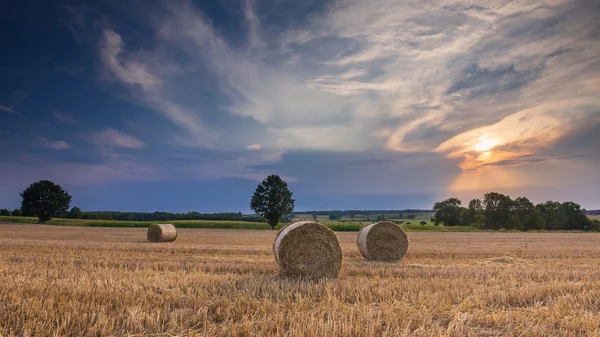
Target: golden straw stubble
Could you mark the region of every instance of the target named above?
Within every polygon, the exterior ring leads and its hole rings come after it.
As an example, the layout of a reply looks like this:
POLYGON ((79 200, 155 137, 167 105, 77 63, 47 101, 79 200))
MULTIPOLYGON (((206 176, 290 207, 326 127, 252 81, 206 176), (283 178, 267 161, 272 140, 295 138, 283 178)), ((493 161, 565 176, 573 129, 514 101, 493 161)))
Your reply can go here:
POLYGON ((292 223, 281 230, 277 236, 273 247, 276 260, 279 266, 280 274, 283 277, 310 280, 317 280, 325 278, 337 278, 341 269, 342 261, 342 251, 338 239, 334 232, 325 226, 319 223, 306 221, 292 223))
POLYGON ((153 224, 148 228, 147 235, 147 241, 152 242, 171 242, 176 240, 177 236, 177 232, 175 226, 171 224, 153 224))
POLYGON ((401 260, 403 256, 407 253, 409 242, 406 232, 398 225, 388 221, 375 223, 364 227, 359 231, 357 242, 361 253, 366 259, 376 261, 395 262, 401 260))

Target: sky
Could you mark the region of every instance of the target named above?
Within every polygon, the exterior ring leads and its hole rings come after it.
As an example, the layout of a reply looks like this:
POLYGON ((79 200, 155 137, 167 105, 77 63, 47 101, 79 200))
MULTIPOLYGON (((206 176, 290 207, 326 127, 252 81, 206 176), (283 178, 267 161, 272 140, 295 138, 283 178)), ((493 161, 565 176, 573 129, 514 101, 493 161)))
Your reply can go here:
POLYGON ((440 0, 324 0, 147 0, 58 1, 5 0, 0 7, 0 209, 20 207, 20 192, 35 181, 46 178, 62 185, 73 197, 72 205, 84 210, 238 212, 250 213, 249 200, 258 182, 270 174, 282 175, 294 194, 296 210, 432 208, 434 201, 456 196, 466 202, 492 191, 530 198, 533 202, 574 200, 587 209, 600 208, 600 5, 597 1, 559 0, 440 0))

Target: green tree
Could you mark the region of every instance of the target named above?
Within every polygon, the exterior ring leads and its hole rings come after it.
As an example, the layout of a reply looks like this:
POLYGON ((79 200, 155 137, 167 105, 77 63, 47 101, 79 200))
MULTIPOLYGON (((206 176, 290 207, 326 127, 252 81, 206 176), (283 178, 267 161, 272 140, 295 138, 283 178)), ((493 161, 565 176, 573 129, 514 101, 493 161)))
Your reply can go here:
POLYGON ((318 215, 316 211, 313 211, 312 214, 313 220, 316 222, 318 222, 318 215))
POLYGON ((538 229, 538 213, 534 205, 528 198, 524 197, 519 197, 515 199, 513 204, 514 208, 514 216, 513 220, 515 229, 524 230, 538 229))
POLYGON ((79 219, 81 218, 83 213, 79 207, 76 206, 72 208, 71 209, 68 214, 68 218, 75 219, 79 219))
POLYGON ((17 208, 15 208, 12 212, 12 216, 21 216, 22 214, 21 209, 17 208))
POLYGON ((591 222, 580 205, 571 201, 563 202, 562 205, 563 211, 566 217, 565 229, 570 230, 586 230, 590 228, 591 222))
POLYGON ((340 216, 338 214, 332 213, 333 214, 329 214, 329 220, 336 220, 340 219, 340 216))
POLYGON ((41 180, 32 184, 19 195, 22 197, 22 206, 21 208, 24 214, 37 216, 40 222, 43 223, 58 215, 66 213, 71 201, 71 195, 67 192, 59 185, 47 180, 41 180))
POLYGON ((498 229, 502 228, 511 229, 512 225, 513 206, 513 202, 509 196, 495 192, 485 193, 483 201, 484 211, 484 228, 498 229))
POLYGON ((462 210, 461 205, 461 201, 457 198, 449 198, 445 200, 440 202, 436 202, 433 207, 436 212, 434 216, 434 221, 436 225, 442 223, 446 226, 461 226, 461 214, 462 210))
POLYGON ((408 215, 408 219, 415 219, 416 217, 417 216, 413 213, 412 213, 408 215))
POLYGON ((481 226, 481 222, 483 217, 483 208, 482 203, 480 199, 472 199, 469 203, 466 211, 463 215, 463 225, 468 226, 481 226))
POLYGON ((556 230, 565 229, 567 221, 567 215, 563 206, 560 202, 552 201, 548 201, 536 205, 536 209, 538 213, 539 217, 539 222, 540 228, 547 230, 556 230))
POLYGON ((281 218, 282 217, 289 214, 293 211, 295 201, 292 197, 293 193, 289 190, 286 182, 277 175, 268 175, 257 187, 251 199, 250 207, 258 214, 264 217, 273 230, 281 218))
POLYGON ((351 211, 348 213, 351 219, 354 219, 356 215, 356 212, 355 211, 351 211))
POLYGON ((10 215, 10 211, 7 209, 0 209, 0 216, 8 216, 10 215))

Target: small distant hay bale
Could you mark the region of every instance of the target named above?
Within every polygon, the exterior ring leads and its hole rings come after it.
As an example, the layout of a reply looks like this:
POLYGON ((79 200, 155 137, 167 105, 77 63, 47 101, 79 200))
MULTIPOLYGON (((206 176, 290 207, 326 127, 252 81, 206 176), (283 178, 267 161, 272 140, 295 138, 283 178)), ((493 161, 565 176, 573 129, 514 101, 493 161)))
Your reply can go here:
POLYGON ((389 221, 385 221, 372 224, 362 228, 359 232, 357 242, 361 253, 367 260, 391 262, 399 261, 407 253, 409 242, 406 232, 399 226, 389 221))
POLYGON ((152 242, 171 242, 176 240, 177 236, 177 232, 175 226, 171 224, 153 224, 148 228, 147 235, 147 241, 152 242))
POLYGON ((301 221, 289 225, 282 229, 278 234, 275 240, 273 248, 276 260, 280 269, 280 275, 287 278, 295 278, 307 280, 317 280, 325 278, 337 278, 341 269, 342 261, 342 251, 337 238, 334 232, 325 226, 319 223, 308 221, 301 221))

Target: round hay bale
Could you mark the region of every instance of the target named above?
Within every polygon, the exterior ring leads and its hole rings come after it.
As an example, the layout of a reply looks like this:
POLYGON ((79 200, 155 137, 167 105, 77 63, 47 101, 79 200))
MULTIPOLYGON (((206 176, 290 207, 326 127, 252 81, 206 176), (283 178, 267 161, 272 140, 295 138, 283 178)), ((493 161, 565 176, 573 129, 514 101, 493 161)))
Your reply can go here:
POLYGON ((177 232, 175 226, 171 224, 153 224, 148 228, 147 235, 147 241, 152 242, 170 242, 174 241, 177 237, 177 232))
POLYGON ((399 261, 407 253, 409 242, 406 232, 399 226, 389 221, 385 221, 372 224, 362 228, 359 232, 357 242, 361 253, 366 259, 376 261, 383 261, 390 262, 399 261))
POLYGON ((296 278, 308 280, 316 280, 324 278, 337 278, 341 269, 342 259, 342 252, 337 238, 333 231, 319 223, 308 221, 302 221, 291 224, 280 230, 275 240, 273 248, 276 260, 280 269, 280 275, 287 278, 296 278))

